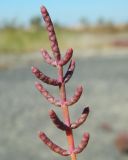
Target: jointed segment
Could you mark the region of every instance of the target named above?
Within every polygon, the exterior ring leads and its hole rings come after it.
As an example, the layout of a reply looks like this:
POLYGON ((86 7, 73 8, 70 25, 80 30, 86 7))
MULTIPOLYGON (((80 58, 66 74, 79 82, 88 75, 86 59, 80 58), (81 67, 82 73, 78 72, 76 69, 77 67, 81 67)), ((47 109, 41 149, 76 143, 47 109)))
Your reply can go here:
POLYGON ((65 102, 66 105, 69 106, 70 106, 76 103, 80 98, 82 94, 83 90, 82 86, 79 86, 76 90, 74 96, 70 98, 70 99, 65 102))
POLYGON ((66 84, 70 79, 71 78, 75 68, 75 61, 73 60, 72 59, 69 65, 68 69, 64 77, 64 80, 66 84))
POLYGON ((80 119, 79 117, 76 121, 71 124, 71 128, 74 129, 76 129, 77 128, 85 122, 88 116, 89 112, 89 107, 85 107, 80 117, 80 119))
POLYGON ((84 149, 85 147, 86 149, 87 143, 88 145, 89 137, 90 137, 88 133, 84 133, 83 137, 80 143, 76 149, 75 147, 74 153, 78 154, 79 153, 83 151, 84 149))
POLYGON ((65 131, 70 129, 70 127, 69 127, 61 121, 53 110, 50 110, 49 113, 49 115, 51 119, 57 128, 61 129, 61 130, 65 131))
POLYGON ((55 86, 59 86, 60 82, 59 84, 58 80, 51 78, 42 73, 38 68, 34 67, 32 67, 32 73, 39 79, 45 83, 55 86))
POLYGON ((40 132, 39 135, 40 139, 52 150, 57 153, 63 156, 69 156, 70 154, 67 150, 63 149, 57 145, 52 142, 45 134, 46 133, 40 132))
POLYGON ((47 9, 43 6, 41 8, 41 12, 43 17, 46 24, 47 30, 48 30, 49 38, 51 44, 51 48, 53 52, 53 54, 56 60, 59 61, 61 57, 60 58, 60 53, 57 40, 56 35, 54 30, 54 26, 53 25, 50 17, 48 11, 47 13, 47 9))
POLYGON ((63 66, 67 64, 70 60, 73 54, 73 49, 71 47, 66 53, 64 57, 64 58, 59 61, 59 65, 63 66))
POLYGON ((52 58, 48 53, 46 50, 42 49, 41 48, 41 53, 43 57, 46 62, 47 63, 55 67, 57 66, 57 62, 54 60, 52 58))
POLYGON ((61 102, 58 100, 57 100, 45 89, 40 83, 36 82, 35 85, 36 87, 40 92, 50 103, 55 105, 56 106, 60 107, 61 106, 61 102))

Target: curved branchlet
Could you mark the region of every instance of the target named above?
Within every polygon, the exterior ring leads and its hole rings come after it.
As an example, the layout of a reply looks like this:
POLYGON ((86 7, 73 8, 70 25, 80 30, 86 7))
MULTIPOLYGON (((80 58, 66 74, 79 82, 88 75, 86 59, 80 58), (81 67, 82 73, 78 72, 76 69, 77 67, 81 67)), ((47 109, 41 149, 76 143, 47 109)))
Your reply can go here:
POLYGON ((40 70, 35 67, 32 67, 32 73, 39 79, 45 83, 55 86, 59 86, 60 82, 59 84, 58 80, 51 78, 42 73, 40 70))
POLYGON ((36 87, 40 92, 50 103, 55 105, 56 106, 60 107, 61 106, 61 102, 58 100, 57 100, 45 89, 40 83, 36 82, 35 85, 36 87))
POLYGON ((42 49, 41 48, 41 53, 46 63, 47 63, 55 67, 57 66, 57 65, 56 61, 52 59, 52 58, 48 53, 46 50, 42 49))
POLYGON ((68 63, 71 58, 73 54, 73 49, 72 48, 68 49, 68 50, 65 55, 64 58, 59 61, 59 65, 63 66, 64 65, 68 63))
POLYGON ((50 110, 49 113, 49 115, 52 121, 55 125, 56 127, 64 131, 66 131, 70 129, 68 126, 61 121, 53 110, 50 110))
POLYGON ((56 60, 59 61, 61 57, 60 52, 58 45, 57 39, 56 36, 54 29, 53 24, 50 17, 48 11, 47 13, 47 9, 43 6, 41 7, 41 11, 44 21, 45 21, 49 36, 49 39, 51 44, 51 48, 53 52, 53 54, 56 60))
POLYGON ((72 59, 69 65, 68 69, 64 77, 64 80, 66 84, 70 79, 74 71, 75 67, 75 61, 73 60, 72 59))
POLYGON ((79 86, 76 90, 74 96, 70 98, 70 99, 65 102, 66 105, 69 106, 70 106, 77 102, 80 98, 82 94, 83 90, 82 86, 79 86))
POLYGON ((80 143, 76 149, 75 147, 74 153, 77 154, 78 154, 83 151, 86 147, 88 143, 90 135, 89 137, 89 133, 84 133, 83 137, 80 143))
POLYGON ((69 156, 70 154, 68 151, 55 144, 47 137, 45 133, 41 132, 39 134, 39 138, 53 151, 63 156, 69 156))
POLYGON ((89 112, 89 107, 85 107, 81 115, 76 121, 71 124, 71 128, 74 129, 76 129, 77 128, 85 122, 88 116, 89 112))

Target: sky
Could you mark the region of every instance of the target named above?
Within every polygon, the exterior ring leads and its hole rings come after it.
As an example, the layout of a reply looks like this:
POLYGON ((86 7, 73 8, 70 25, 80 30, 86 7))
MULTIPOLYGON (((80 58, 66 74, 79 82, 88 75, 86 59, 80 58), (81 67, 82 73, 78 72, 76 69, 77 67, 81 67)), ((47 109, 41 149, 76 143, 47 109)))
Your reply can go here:
POLYGON ((68 25, 72 25, 78 23, 81 18, 87 18, 91 23, 95 23, 98 18, 103 17, 107 20, 111 20, 116 23, 121 23, 128 22, 128 0, 0 0, 0 24, 4 21, 11 21, 12 19, 16 19, 19 23, 23 24, 27 24, 32 16, 41 16, 40 11, 40 6, 45 5, 47 8, 53 20, 53 21, 58 22, 61 24, 68 25))

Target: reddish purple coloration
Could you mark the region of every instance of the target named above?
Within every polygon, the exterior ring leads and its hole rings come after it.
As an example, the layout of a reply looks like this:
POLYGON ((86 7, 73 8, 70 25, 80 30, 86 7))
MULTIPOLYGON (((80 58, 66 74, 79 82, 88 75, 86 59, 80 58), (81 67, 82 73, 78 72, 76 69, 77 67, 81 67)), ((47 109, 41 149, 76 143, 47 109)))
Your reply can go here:
POLYGON ((59 61, 59 65, 61 65, 62 66, 67 64, 71 58, 73 54, 73 49, 72 48, 70 49, 66 52, 65 57, 61 60, 59 61))
POLYGON ((51 48, 53 52, 55 58, 58 62, 60 59, 60 53, 57 40, 56 37, 53 25, 50 17, 48 13, 46 8, 44 6, 42 7, 41 8, 41 12, 43 17, 46 24, 47 29, 49 34, 49 39, 51 44, 51 48))
POLYGON ((42 49, 41 48, 41 52, 43 57, 46 62, 47 63, 55 67, 57 66, 57 64, 55 60, 53 60, 46 50, 42 49))
POLYGON ((77 128, 85 122, 88 116, 89 112, 89 107, 85 107, 80 117, 80 119, 79 117, 76 121, 71 124, 71 128, 74 129, 76 129, 77 128))
POLYGON ((36 87, 40 92, 50 103, 55 105, 56 106, 60 107, 61 106, 61 102, 58 100, 57 100, 45 89, 40 83, 36 82, 35 85, 36 87))
POLYGON ((39 79, 45 83, 56 86, 59 86, 59 84, 58 80, 51 78, 42 73, 40 70, 35 67, 32 67, 32 73, 39 79))
POLYGON ((76 103, 80 98, 82 94, 83 90, 82 86, 81 86, 77 88, 73 97, 66 101, 65 104, 68 106, 70 106, 76 103))
POLYGON ((68 69, 64 77, 64 80, 66 84, 70 79, 74 71, 75 67, 75 61, 73 60, 72 59, 69 65, 68 69))
POLYGON ((78 154, 78 153, 82 152, 87 145, 89 140, 89 136, 90 137, 88 133, 84 133, 83 137, 80 143, 76 149, 75 147, 74 153, 78 154))
POLYGON ((61 108, 62 110, 64 122, 60 120, 56 113, 52 110, 49 111, 49 115, 52 121, 55 125, 55 126, 63 131, 65 131, 67 139, 68 145, 68 149, 66 150, 55 144, 44 134, 46 133, 40 132, 39 135, 40 139, 53 151, 63 156, 71 156, 71 160, 76 160, 76 154, 77 154, 83 151, 83 149, 87 146, 89 139, 89 134, 87 133, 84 134, 82 139, 80 143, 77 148, 75 146, 73 134, 73 129, 77 128, 85 122, 87 117, 89 113, 89 107, 84 108, 84 109, 81 115, 75 122, 71 123, 69 111, 69 106, 75 104, 80 98, 82 94, 83 90, 82 86, 79 86, 76 90, 74 96, 70 98, 70 99, 66 97, 66 88, 65 83, 67 83, 70 79, 71 78, 75 68, 75 61, 71 59, 73 54, 73 50, 72 48, 68 50, 63 58, 61 58, 60 50, 59 49, 57 40, 53 25, 50 17, 45 7, 41 7, 41 12, 47 27, 49 38, 51 44, 51 48, 53 52, 53 59, 46 50, 42 49, 41 48, 41 53, 46 63, 57 68, 58 72, 58 76, 56 80, 47 76, 41 72, 38 68, 34 67, 32 67, 32 72, 37 78, 45 83, 50 84, 48 85, 58 86, 59 90, 60 99, 56 100, 54 96, 53 96, 44 88, 42 84, 36 82, 35 85, 37 89, 50 103, 61 108), (70 60, 70 63, 67 71, 65 75, 63 73, 63 68, 70 60))
POLYGON ((57 145, 52 142, 45 134, 46 133, 40 132, 39 135, 40 139, 52 150, 57 153, 63 156, 69 156, 70 154, 67 150, 63 149, 57 145))
POLYGON ((51 119, 57 128, 61 129, 61 130, 65 131, 70 129, 70 127, 69 127, 61 121, 53 110, 50 110, 49 113, 49 115, 51 119))

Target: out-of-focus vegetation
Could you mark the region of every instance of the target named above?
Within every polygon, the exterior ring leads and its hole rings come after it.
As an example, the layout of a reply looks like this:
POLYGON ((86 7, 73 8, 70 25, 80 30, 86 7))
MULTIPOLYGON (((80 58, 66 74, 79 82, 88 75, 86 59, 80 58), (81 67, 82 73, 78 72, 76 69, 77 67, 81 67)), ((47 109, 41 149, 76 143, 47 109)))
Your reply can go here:
MULTIPOLYGON (((36 51, 40 51, 38 50, 43 47, 49 49, 49 45, 48 36, 45 28, 42 24, 42 22, 41 18, 37 16, 38 17, 34 17, 30 20, 30 24, 29 27, 19 26, 17 26, 15 22, 4 24, 0 29, 0 53, 27 53, 36 51)), ((86 42, 86 37, 88 37, 88 35, 98 35, 99 37, 103 35, 116 35, 126 33, 124 34, 128 33, 128 24, 114 24, 113 22, 109 21, 105 22, 103 18, 98 19, 96 24, 90 24, 88 20, 84 18, 81 18, 79 25, 74 27, 64 27, 60 25, 57 23, 55 23, 55 27, 57 34, 58 40, 62 50, 71 47, 79 48, 81 49, 88 45, 90 47, 90 43, 88 44, 86 42)), ((93 44, 94 47, 101 47, 101 45, 99 44, 93 44)))

